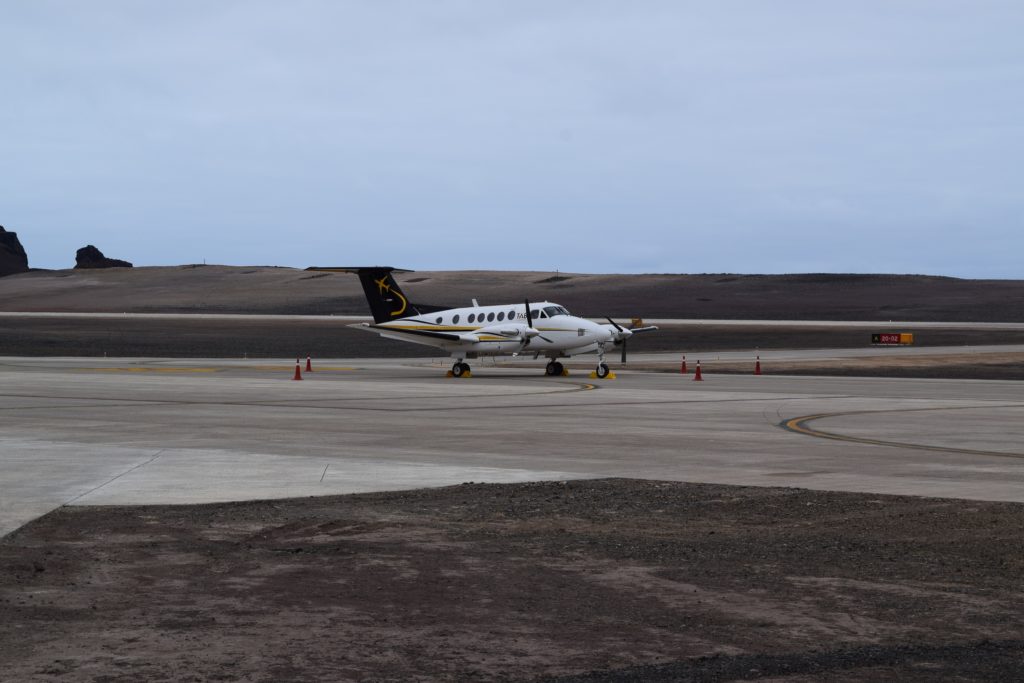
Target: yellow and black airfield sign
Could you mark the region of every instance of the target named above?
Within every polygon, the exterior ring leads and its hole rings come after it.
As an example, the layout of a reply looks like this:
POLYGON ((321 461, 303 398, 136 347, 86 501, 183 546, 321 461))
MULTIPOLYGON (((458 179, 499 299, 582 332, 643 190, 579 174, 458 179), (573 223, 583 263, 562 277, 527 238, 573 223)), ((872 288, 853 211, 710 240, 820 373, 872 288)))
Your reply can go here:
POLYGON ((873 333, 871 339, 872 345, 912 345, 914 342, 914 335, 911 333, 873 333))

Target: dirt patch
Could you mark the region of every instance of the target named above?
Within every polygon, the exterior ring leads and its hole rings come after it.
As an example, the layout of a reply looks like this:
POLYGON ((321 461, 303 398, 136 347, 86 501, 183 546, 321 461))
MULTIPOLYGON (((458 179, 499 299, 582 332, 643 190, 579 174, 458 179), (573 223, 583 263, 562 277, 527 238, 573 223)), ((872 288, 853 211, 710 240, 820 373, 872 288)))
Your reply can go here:
POLYGON ((1016 680, 1024 652, 1024 593, 1018 583, 1024 569, 1024 505, 679 483, 604 480, 510 485, 468 485, 423 491, 199 506, 63 508, 19 529, 0 543, 0 669, 13 680, 524 680, 609 681, 658 680, 1016 680))

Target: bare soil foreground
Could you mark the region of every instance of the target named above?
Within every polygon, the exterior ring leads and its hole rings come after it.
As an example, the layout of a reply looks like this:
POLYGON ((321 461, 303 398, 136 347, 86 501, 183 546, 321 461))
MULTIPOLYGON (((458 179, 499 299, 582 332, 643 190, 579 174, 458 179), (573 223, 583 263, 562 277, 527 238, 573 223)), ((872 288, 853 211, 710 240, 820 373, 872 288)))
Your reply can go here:
POLYGON ((0 541, 0 668, 4 680, 75 681, 222 680, 809 681, 1020 681, 1024 673, 1024 505, 678 483, 603 480, 506 485, 465 485, 441 489, 322 498, 178 507, 61 508, 0 541))

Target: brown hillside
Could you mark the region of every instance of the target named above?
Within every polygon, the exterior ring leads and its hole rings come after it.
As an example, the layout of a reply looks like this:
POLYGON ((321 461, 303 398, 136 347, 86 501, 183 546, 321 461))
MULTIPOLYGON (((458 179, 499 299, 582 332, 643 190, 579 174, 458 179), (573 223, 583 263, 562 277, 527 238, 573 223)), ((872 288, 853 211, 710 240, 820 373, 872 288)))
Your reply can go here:
MULTIPOLYGON (((482 303, 551 299, 584 316, 671 318, 867 320, 1024 322, 1024 280, 973 280, 917 275, 846 275, 838 274, 760 275, 703 274, 699 275, 618 275, 485 271, 424 271, 399 275, 398 280, 412 301, 450 305, 468 305, 474 296, 482 303)), ((362 315, 369 311, 355 275, 311 272, 290 268, 195 265, 90 271, 36 271, 0 279, 0 311, 119 312, 181 312, 362 315)))

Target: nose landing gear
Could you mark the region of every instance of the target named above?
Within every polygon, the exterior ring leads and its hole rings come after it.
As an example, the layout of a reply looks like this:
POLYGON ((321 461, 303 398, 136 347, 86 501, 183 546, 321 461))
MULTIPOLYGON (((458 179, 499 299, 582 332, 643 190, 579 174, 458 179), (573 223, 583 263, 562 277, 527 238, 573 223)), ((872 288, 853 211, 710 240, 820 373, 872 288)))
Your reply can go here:
POLYGON ((612 373, 609 367, 605 362, 604 358, 605 352, 604 345, 600 344, 598 347, 598 364, 596 370, 591 373, 591 378, 604 379, 615 379, 616 377, 614 373, 612 373))

